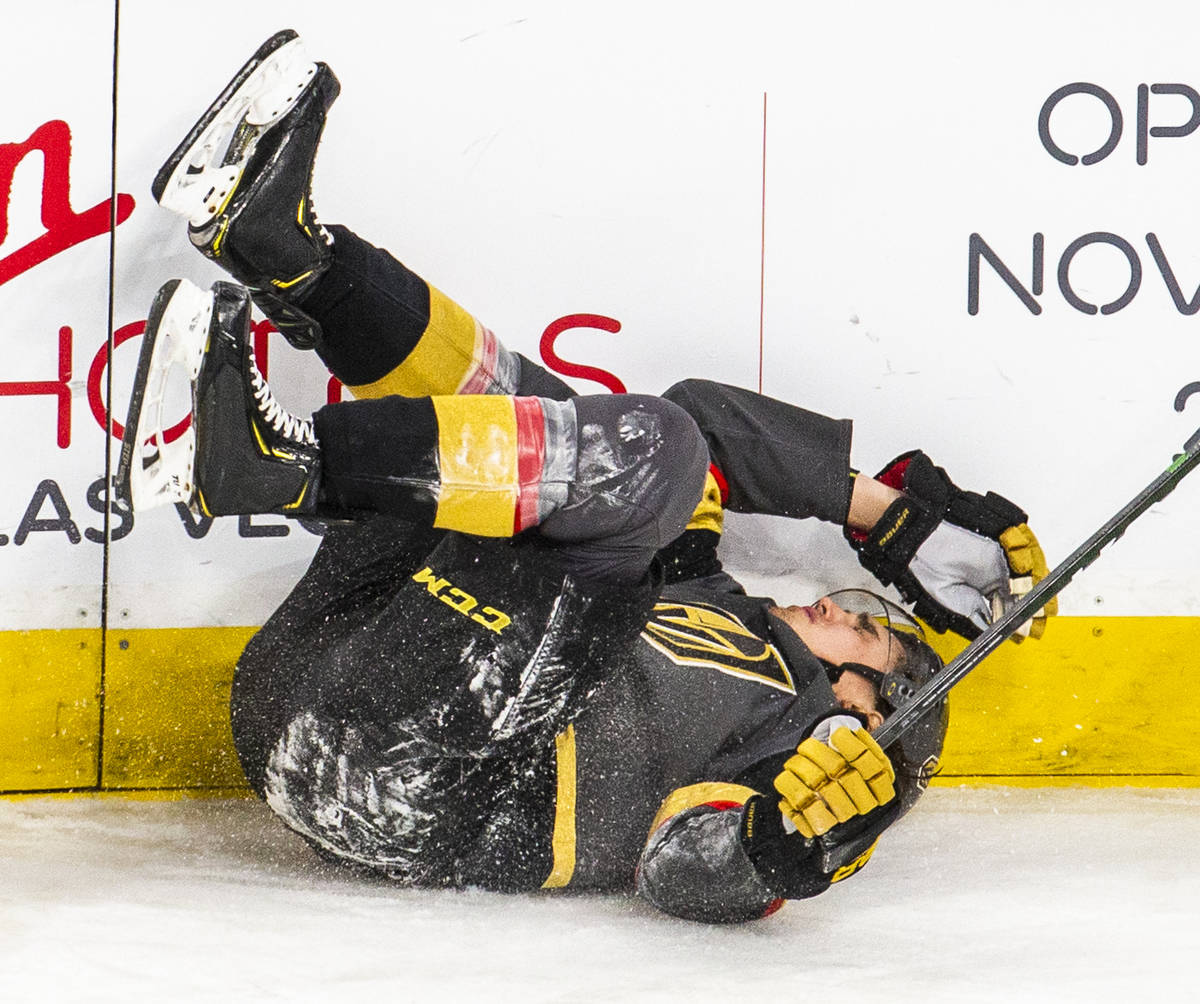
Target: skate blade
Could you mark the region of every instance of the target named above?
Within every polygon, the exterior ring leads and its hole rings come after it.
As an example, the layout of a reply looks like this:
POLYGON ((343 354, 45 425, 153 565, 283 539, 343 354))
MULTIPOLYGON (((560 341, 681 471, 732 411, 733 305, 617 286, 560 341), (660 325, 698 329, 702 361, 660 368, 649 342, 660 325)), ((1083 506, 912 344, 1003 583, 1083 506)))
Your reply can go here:
POLYGON ((186 280, 171 280, 160 289, 152 305, 143 341, 118 464, 117 479, 118 491, 131 502, 135 513, 177 501, 193 507, 196 494, 194 479, 196 442, 194 406, 195 383, 204 355, 213 308, 213 295, 186 280), (191 423, 168 443, 164 417, 169 388, 180 387, 170 379, 181 375, 188 381, 193 407, 191 423))
POLYGON ((217 114, 228 102, 260 64, 276 50, 297 38, 297 33, 289 28, 276 33, 266 40, 243 65, 217 96, 160 168, 151 184, 152 194, 156 201, 161 200, 165 187, 173 173, 217 114))
POLYGON ((263 50, 287 35, 292 37, 260 59, 258 53, 201 119, 157 175, 151 189, 160 205, 187 218, 192 227, 201 228, 222 211, 231 197, 259 136, 287 114, 317 74, 317 66, 294 33, 281 33, 264 45, 263 50))

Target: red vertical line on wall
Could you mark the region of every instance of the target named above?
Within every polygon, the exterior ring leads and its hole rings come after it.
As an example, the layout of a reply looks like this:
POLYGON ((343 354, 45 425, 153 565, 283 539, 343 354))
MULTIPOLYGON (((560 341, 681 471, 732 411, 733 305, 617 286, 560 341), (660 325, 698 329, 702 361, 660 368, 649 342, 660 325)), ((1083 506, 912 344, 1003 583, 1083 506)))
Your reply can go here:
POLYGON ((110 576, 111 572, 111 510, 113 492, 111 454, 113 395, 115 292, 115 267, 118 193, 116 176, 117 168, 118 62, 119 36, 119 0, 114 0, 112 81, 111 102, 109 261, 107 315, 107 349, 109 364, 106 368, 105 455, 104 459, 105 503, 102 519, 103 531, 102 576, 100 604, 100 675, 98 697, 99 704, 96 789, 104 788, 104 743, 106 719, 106 695, 110 576))
POLYGON ((763 96, 762 168, 761 191, 760 246, 760 291, 758 391, 763 393, 764 343, 765 289, 765 237, 766 203, 767 141, 767 92, 763 96))

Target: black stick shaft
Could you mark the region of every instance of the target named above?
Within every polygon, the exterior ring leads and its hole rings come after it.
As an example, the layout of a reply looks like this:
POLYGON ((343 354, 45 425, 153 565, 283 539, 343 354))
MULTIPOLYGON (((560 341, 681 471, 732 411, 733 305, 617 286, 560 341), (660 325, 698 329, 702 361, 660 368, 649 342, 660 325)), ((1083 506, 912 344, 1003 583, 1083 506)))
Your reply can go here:
POLYGON ((895 742, 932 707, 936 706, 952 688, 990 654, 1023 623, 1028 620, 1067 585, 1076 573, 1091 564, 1105 546, 1121 537, 1129 526, 1150 507, 1167 496, 1190 471, 1200 464, 1200 430, 1188 440, 1184 453, 1175 457, 1172 464, 1044 578, 1009 610, 992 624, 961 653, 914 694, 913 699, 891 715, 873 738, 885 749, 895 742))

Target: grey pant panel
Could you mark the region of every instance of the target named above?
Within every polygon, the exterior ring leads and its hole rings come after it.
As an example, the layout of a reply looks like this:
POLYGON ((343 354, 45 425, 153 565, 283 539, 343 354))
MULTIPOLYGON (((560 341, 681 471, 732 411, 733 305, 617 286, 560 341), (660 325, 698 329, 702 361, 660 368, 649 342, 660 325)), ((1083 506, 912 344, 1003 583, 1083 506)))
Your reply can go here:
POLYGON ((642 578, 658 550, 681 534, 700 500, 709 460, 707 447, 694 420, 681 408, 661 398, 639 395, 592 395, 573 398, 578 422, 577 467, 565 504, 544 519, 532 534, 540 541, 554 546, 561 567, 583 577, 614 582, 633 582, 642 578))

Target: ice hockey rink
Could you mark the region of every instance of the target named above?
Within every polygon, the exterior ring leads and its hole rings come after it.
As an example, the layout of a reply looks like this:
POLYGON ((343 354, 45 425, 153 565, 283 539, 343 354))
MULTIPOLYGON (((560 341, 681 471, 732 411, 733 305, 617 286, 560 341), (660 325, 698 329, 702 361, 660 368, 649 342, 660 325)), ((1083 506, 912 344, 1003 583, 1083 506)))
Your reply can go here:
MULTIPOLYGON (((646 393, 693 375, 757 388, 828 415, 855 418, 855 465, 872 472, 901 451, 922 447, 965 488, 1000 491, 1025 507, 1053 564, 1152 477, 1200 423, 1200 202, 1194 191, 1200 160, 1199 4, 1159 3, 856 4, 489 0, 432 3, 209 0, 201 7, 136 0, 48 0, 4 6, 9 95, 0 114, 0 412, 6 434, 0 490, 0 792, 65 792, 0 795, 0 1004, 36 1002, 411 1002, 500 1004, 745 1001, 760 1004, 1200 1002, 1200 699, 1194 686, 1200 623, 1200 475, 1158 505, 1061 596, 1060 625, 1018 652, 955 721, 961 773, 1028 779, 1030 787, 938 785, 884 838, 861 874, 758 923, 718 928, 668 918, 632 896, 407 890, 350 876, 323 862, 251 797, 165 797, 159 789, 242 783, 228 733, 228 683, 237 652, 305 568, 318 538, 302 526, 225 519, 206 525, 168 507, 129 519, 99 497, 118 450, 103 405, 124 419, 147 310, 162 281, 218 277, 149 188, 161 161, 254 46, 282 27, 296 28, 345 86, 326 135, 316 186, 323 220, 358 227, 480 315, 512 348, 546 362, 540 339, 564 318, 591 318, 608 326, 563 329, 559 355, 646 393), (1190 787, 1069 787, 1113 775, 1190 787)), ((789 603, 868 581, 837 527, 737 530, 725 538, 751 554, 747 588, 789 603)), ((313 410, 331 395, 328 372, 272 334, 271 380, 289 408, 313 410)))
POLYGON ((814 900, 790 903, 774 917, 739 927, 709 927, 663 917, 633 897, 404 890, 348 877, 321 863, 254 800, 134 801, 122 797, 0 799, 0 999, 7 1001, 521 1001, 703 1001, 724 999, 830 1001, 1200 1001, 1194 956, 1200 939, 1200 876, 1193 857, 1200 842, 1200 789, 934 788, 907 818, 887 833, 866 870, 814 900))

